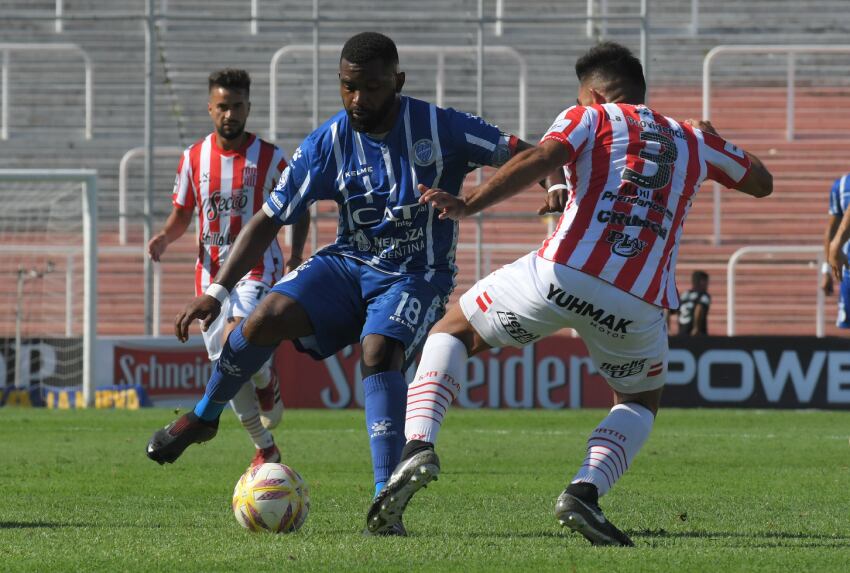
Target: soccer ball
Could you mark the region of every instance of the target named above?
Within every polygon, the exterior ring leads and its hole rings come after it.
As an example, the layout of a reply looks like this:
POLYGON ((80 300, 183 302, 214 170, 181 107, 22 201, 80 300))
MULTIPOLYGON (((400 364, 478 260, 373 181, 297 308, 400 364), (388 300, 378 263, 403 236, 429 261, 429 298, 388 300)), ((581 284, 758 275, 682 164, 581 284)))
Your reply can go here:
POLYGON ((249 468, 241 477, 235 487, 232 500, 232 506, 236 519, 243 527, 252 531, 265 531, 277 533, 288 533, 298 530, 306 520, 309 510, 309 497, 308 490, 302 478, 297 472, 285 465, 277 463, 267 463, 249 468))

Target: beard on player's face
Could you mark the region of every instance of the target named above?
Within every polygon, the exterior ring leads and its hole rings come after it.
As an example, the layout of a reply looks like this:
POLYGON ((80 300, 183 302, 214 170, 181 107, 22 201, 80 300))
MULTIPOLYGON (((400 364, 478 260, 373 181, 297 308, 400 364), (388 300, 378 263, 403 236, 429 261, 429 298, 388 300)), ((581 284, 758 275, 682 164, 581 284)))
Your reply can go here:
POLYGON ((243 122, 238 122, 231 120, 221 123, 216 129, 218 135, 224 139, 230 141, 237 139, 244 133, 245 123, 243 122))
POLYGON ((346 108, 346 113, 353 128, 359 132, 374 133, 390 114, 397 98, 397 93, 391 93, 385 100, 373 108, 368 108, 358 105, 352 105, 346 108))

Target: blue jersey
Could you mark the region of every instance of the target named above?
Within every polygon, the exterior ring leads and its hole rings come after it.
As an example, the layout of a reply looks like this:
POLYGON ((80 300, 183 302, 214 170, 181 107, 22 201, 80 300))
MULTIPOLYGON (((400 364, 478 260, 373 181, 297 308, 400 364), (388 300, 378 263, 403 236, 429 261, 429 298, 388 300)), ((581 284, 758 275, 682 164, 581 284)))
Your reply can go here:
POLYGON ((455 272, 454 260, 458 233, 457 221, 439 219, 432 206, 419 204, 418 183, 440 188, 455 195, 460 194, 465 174, 482 165, 499 165, 507 160, 515 140, 478 117, 402 96, 398 116, 391 130, 380 139, 353 130, 343 109, 306 138, 295 152, 279 183, 264 205, 265 213, 284 224, 294 224, 309 205, 320 199, 332 199, 339 204, 339 221, 336 242, 323 250, 357 259, 379 270, 392 273, 423 273, 427 281, 437 272, 455 272))
MULTIPOLYGON (((830 193, 829 214, 837 217, 842 218, 845 212, 850 206, 850 174, 847 174, 837 179, 832 186, 830 193)), ((850 255, 850 241, 844 245, 843 249, 844 253, 850 255)))

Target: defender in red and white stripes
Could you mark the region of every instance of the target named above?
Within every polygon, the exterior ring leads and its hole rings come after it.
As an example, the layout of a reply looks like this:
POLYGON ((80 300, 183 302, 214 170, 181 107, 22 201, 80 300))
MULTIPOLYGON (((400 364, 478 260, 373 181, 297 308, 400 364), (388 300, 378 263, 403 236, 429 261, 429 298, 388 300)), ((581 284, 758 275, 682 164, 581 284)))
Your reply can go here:
MULTIPOLYGON (((195 296, 200 295, 212 283, 226 259, 231 246, 244 225, 260 210, 287 166, 283 150, 244 130, 250 108, 250 78, 244 70, 224 69, 209 76, 209 113, 215 127, 214 131, 185 150, 180 160, 172 194, 173 209, 162 231, 149 241, 148 252, 153 261, 159 261, 169 244, 184 234, 193 218, 197 217, 198 258, 195 267, 195 296)), ((280 453, 269 430, 280 423, 283 408, 277 376, 269 361, 231 401, 234 412, 252 439, 257 450, 251 465, 280 461, 280 453)), ((284 272, 284 258, 277 240, 273 239, 259 261, 241 280, 231 293, 226 308, 210 328, 202 332, 210 360, 218 360, 223 343, 230 331, 253 310, 284 272)), ((309 214, 293 227, 293 249, 287 268, 292 270, 299 265, 309 223, 309 214)))
POLYGON ((591 434, 583 463, 556 503, 555 518, 596 544, 632 545, 631 539, 605 518, 597 502, 623 475, 650 434, 665 380, 668 346, 663 309, 679 306, 674 274, 679 242, 688 209, 703 180, 710 179, 758 198, 772 192, 772 177, 758 159, 723 140, 709 123, 690 120, 679 123, 643 105, 646 87, 641 64, 627 49, 611 42, 594 47, 575 64, 579 83, 578 105, 559 114, 536 148, 519 153, 487 182, 460 198, 436 189, 423 189, 421 200, 434 206, 443 218, 462 219, 517 192, 562 167, 567 184, 550 187, 546 207, 564 212, 556 229, 539 249, 483 278, 431 329, 417 373, 409 389, 403 459, 368 513, 369 526, 378 532, 399 520, 411 495, 438 475, 440 468, 433 446, 446 411, 463 384, 467 357, 494 347, 523 346, 566 327, 574 328, 585 342, 596 368, 614 391, 615 407, 591 434))

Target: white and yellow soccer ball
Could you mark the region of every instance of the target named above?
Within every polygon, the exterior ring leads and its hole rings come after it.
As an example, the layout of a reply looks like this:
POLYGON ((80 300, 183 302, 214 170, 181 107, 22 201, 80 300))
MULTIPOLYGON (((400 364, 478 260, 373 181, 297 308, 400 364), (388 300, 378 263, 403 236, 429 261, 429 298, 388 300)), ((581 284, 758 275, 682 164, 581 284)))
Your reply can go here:
POLYGON ((304 523, 309 512, 309 493, 303 479, 296 471, 285 465, 277 463, 268 463, 251 467, 241 476, 235 487, 232 500, 232 507, 237 521, 245 528, 252 531, 266 531, 276 533, 288 533, 298 530, 304 523))

